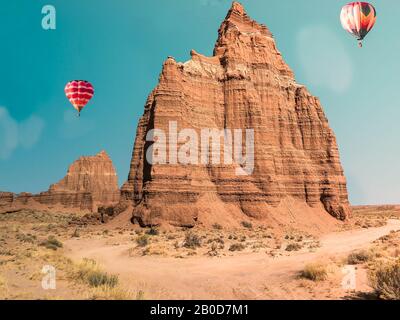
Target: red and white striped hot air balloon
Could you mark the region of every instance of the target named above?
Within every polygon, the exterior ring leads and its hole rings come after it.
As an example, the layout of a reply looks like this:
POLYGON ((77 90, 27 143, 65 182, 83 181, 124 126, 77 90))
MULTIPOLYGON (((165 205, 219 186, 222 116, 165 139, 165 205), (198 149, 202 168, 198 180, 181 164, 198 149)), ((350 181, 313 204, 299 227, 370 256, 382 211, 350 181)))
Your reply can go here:
POLYGON ((67 97, 73 106, 78 112, 79 116, 81 111, 94 95, 94 89, 93 85, 89 82, 84 80, 74 80, 67 83, 65 87, 65 93, 67 97))
POLYGON ((359 42, 359 46, 362 47, 362 42, 366 35, 371 31, 375 24, 377 15, 375 9, 373 5, 367 2, 351 2, 343 7, 341 13, 340 17, 341 23, 344 29, 348 31, 351 35, 355 36, 359 42))

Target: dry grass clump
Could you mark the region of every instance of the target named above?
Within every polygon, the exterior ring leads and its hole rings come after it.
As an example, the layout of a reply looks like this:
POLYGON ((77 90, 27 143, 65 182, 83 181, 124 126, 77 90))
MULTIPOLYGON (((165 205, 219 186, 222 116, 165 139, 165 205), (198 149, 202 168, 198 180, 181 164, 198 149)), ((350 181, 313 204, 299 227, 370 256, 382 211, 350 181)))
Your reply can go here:
POLYGON ((385 264, 380 264, 375 270, 370 273, 370 281, 371 285, 374 289, 379 298, 386 300, 400 300, 400 259, 395 262, 388 262, 385 264))
POLYGON ((79 238, 80 237, 80 233, 78 228, 75 228, 73 234, 70 236, 73 238, 79 238))
POLYGON ((246 221, 242 221, 242 223, 241 223, 243 227, 248 229, 252 229, 253 227, 252 223, 246 221))
POLYGON ((185 239, 183 245, 184 247, 192 249, 196 249, 197 247, 201 247, 201 240, 199 236, 192 232, 187 232, 185 236, 185 239))
POLYGON ((34 243, 36 239, 36 236, 31 234, 18 233, 15 238, 22 242, 27 243, 34 243))
POLYGON ((291 251, 300 251, 298 250, 302 249, 302 245, 301 245, 298 243, 291 243, 289 244, 288 244, 285 250, 290 252, 291 251))
POLYGON ((218 230, 222 230, 223 228, 220 224, 216 223, 212 225, 213 229, 218 230))
POLYGON ((229 247, 229 251, 233 251, 231 252, 237 251, 241 251, 245 249, 247 247, 244 244, 240 243, 235 243, 233 244, 229 247))
POLYGON ((327 268, 325 265, 316 263, 310 263, 312 264, 307 264, 304 268, 300 273, 300 277, 306 279, 313 281, 321 281, 326 280, 326 279, 328 275, 327 268))
POLYGON ((58 248, 62 248, 63 246, 62 242, 57 239, 53 236, 49 236, 48 238, 40 243, 40 245, 45 247, 45 248, 53 250, 57 250, 58 248))
POLYGON ((353 265, 362 264, 368 262, 372 257, 372 253, 366 250, 360 250, 358 251, 353 252, 348 256, 347 261, 347 262, 349 265, 353 265))
POLYGON ((138 246, 142 247, 146 247, 149 243, 149 236, 146 234, 139 236, 136 238, 136 242, 138 245, 138 246))
POLYGON ((159 235, 160 232, 158 228, 154 227, 152 227, 146 231, 146 234, 151 236, 155 236, 159 235))
POLYGON ((89 259, 84 259, 81 263, 77 265, 73 274, 74 279, 82 282, 92 287, 102 287, 115 288, 118 284, 118 276, 109 274, 101 270, 96 261, 89 259))
POLYGON ((111 287, 107 285, 101 285, 103 286, 96 287, 91 290, 87 298, 90 300, 133 300, 133 297, 131 292, 120 288, 118 287, 111 287))

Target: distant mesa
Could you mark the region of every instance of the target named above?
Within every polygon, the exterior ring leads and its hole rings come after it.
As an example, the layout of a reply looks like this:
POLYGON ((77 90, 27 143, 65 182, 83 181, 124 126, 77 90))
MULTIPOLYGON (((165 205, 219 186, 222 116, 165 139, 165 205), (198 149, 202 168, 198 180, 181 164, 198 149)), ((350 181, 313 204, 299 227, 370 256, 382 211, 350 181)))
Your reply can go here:
POLYGON ((207 57, 192 49, 190 61, 181 63, 170 57, 164 62, 157 86, 148 97, 143 114, 138 124, 128 179, 121 189, 121 199, 133 202, 132 220, 143 226, 163 224, 192 227, 196 225, 211 225, 216 222, 232 226, 239 226, 240 222, 248 218, 273 226, 292 225, 323 229, 338 220, 345 220, 350 214, 346 181, 340 161, 335 135, 330 127, 319 100, 310 94, 305 86, 297 84, 292 71, 283 59, 268 28, 251 19, 241 4, 235 1, 219 29, 213 56, 207 57), (190 128, 199 133, 202 128, 214 128, 219 130, 253 128, 255 135, 254 147, 255 167, 252 175, 238 177, 235 172, 239 165, 174 165, 149 164, 146 160, 146 153, 152 143, 146 142, 146 136, 153 127, 167 132, 170 121, 176 121, 179 129, 190 128))
POLYGON ((66 176, 56 184, 51 185, 48 191, 33 195, 29 193, 14 194, 9 192, 0 192, 0 211, 11 210, 15 210, 25 208, 46 210, 47 209, 56 209, 60 210, 67 209, 71 209, 90 212, 95 212, 99 206, 115 205, 119 200, 119 192, 117 175, 111 160, 105 151, 103 151, 94 156, 82 157, 75 161, 69 168, 66 176))

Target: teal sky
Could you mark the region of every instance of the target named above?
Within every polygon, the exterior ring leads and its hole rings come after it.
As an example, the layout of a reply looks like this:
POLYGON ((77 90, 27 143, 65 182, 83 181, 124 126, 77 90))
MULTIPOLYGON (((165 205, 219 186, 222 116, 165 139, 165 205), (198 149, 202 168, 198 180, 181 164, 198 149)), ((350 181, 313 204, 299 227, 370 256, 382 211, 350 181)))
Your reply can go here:
MULTIPOLYGON (((0 38, 2 42, 0 56, 0 190, 36 192, 46 190, 48 186, 63 177, 69 164, 81 155, 92 155, 104 149, 109 153, 116 167, 121 185, 127 177, 137 122, 142 113, 146 98, 157 82, 162 63, 170 54, 180 61, 188 61, 190 49, 211 56, 219 26, 232 3, 227 0, 150 0, 145 1, 123 0, 33 0, 15 0, 0 2, 0 38), (72 79, 85 79, 92 82, 97 92, 78 120, 63 91, 66 82, 72 79), (49 3, 56 8, 57 30, 43 30, 41 8, 49 3)), ((339 19, 340 10, 347 0, 301 0, 242 0, 247 12, 254 19, 267 25, 274 35, 279 49, 287 62, 294 71, 298 82, 306 85, 312 93, 320 98, 339 143, 342 161, 348 181, 350 199, 353 204, 400 203, 400 141, 400 93, 399 87, 400 65, 400 32, 398 26, 399 0, 372 0, 378 12, 377 24, 366 40, 363 49, 359 49, 355 40, 342 29, 339 19)))

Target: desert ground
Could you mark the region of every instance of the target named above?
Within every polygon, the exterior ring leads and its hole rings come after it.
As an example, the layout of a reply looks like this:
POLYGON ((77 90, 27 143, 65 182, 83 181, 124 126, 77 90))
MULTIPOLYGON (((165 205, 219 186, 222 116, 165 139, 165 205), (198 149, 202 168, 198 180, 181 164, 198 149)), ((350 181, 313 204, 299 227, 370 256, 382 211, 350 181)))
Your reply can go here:
POLYGON ((315 235, 293 229, 279 232, 251 221, 243 221, 241 228, 226 230, 216 223, 212 229, 194 228, 141 228, 122 221, 127 221, 126 217, 119 217, 107 224, 100 225, 82 224, 80 214, 42 212, 25 209, 21 211, 0 214, 0 299, 330 299, 362 299, 393 298, 390 293, 380 292, 376 280, 376 275, 380 268, 396 261, 400 255, 400 206, 367 206, 353 208, 353 216, 349 222, 338 224, 337 230, 324 235, 315 235), (42 268, 46 265, 54 266, 56 273, 56 289, 45 289, 41 286, 44 275, 42 268))

